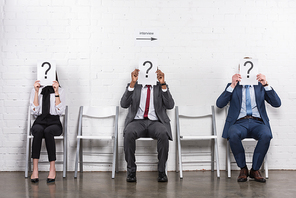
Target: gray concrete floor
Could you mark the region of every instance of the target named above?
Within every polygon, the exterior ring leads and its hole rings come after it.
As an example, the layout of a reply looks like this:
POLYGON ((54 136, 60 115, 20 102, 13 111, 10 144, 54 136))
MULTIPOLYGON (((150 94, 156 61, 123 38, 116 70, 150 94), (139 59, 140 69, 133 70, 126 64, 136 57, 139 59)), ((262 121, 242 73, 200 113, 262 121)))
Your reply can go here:
POLYGON ((69 171, 66 178, 62 178, 62 172, 58 172, 55 184, 46 184, 47 172, 39 172, 39 178, 40 180, 38 184, 31 183, 29 178, 24 179, 24 172, 0 172, 0 198, 36 197, 67 197, 71 198, 82 197, 139 197, 143 198, 158 197, 176 198, 185 197, 218 197, 216 198, 245 197, 288 198, 296 197, 296 171, 269 171, 269 178, 266 183, 259 183, 252 180, 242 183, 236 182, 236 178, 239 173, 238 171, 232 171, 232 178, 227 178, 227 173, 224 171, 221 172, 221 178, 217 180, 216 172, 206 171, 196 171, 192 172, 184 172, 184 178, 181 180, 178 173, 172 172, 168 172, 169 183, 161 183, 157 182, 157 172, 137 172, 137 183, 128 183, 125 181, 126 177, 126 172, 118 172, 115 179, 111 179, 111 172, 86 172, 78 174, 78 178, 74 180, 74 173, 69 171))

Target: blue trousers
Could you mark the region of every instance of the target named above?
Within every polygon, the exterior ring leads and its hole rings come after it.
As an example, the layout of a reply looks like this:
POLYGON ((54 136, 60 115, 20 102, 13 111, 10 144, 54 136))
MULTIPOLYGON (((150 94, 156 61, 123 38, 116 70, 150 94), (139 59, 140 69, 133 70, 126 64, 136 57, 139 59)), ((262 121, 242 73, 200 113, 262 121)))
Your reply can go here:
POLYGON ((272 137, 270 128, 265 125, 262 121, 251 119, 243 119, 238 121, 228 129, 229 138, 228 138, 232 152, 236 161, 237 165, 241 168, 246 167, 245 152, 241 141, 245 138, 253 138, 257 140, 257 144, 253 154, 252 168, 255 170, 259 170, 262 164, 269 147, 270 141, 272 137))

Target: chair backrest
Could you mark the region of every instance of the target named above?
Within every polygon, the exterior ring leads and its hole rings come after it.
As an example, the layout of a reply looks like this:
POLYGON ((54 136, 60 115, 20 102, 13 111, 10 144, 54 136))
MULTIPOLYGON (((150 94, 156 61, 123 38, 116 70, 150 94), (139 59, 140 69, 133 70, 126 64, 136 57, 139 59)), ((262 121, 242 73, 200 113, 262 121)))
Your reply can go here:
POLYGON ((98 107, 89 106, 80 106, 79 116, 78 127, 78 135, 81 135, 82 133, 82 121, 83 117, 94 118, 102 119, 107 118, 114 118, 114 130, 115 136, 117 136, 118 130, 118 122, 119 110, 119 106, 98 107))
POLYGON ((118 115, 117 109, 118 111, 119 107, 118 106, 100 107, 82 106, 80 108, 81 112, 82 110, 82 115, 84 116, 100 118, 106 118, 116 116, 118 115))
POLYGON ((211 117, 212 119, 212 131, 213 131, 212 135, 217 135, 216 130, 216 125, 215 110, 213 105, 211 106, 176 106, 175 108, 176 120, 177 126, 177 130, 180 131, 180 118, 200 118, 211 117))
POLYGON ((210 116, 215 113, 212 111, 211 106, 178 106, 175 108, 178 109, 178 115, 181 117, 189 117, 196 118, 201 117, 210 116))
MULTIPOLYGON (((68 118, 68 106, 66 106, 65 109, 64 113, 60 116, 60 118, 63 128, 63 134, 64 136, 67 132, 68 118)), ((31 128, 36 118, 31 114, 31 111, 29 106, 28 110, 27 125, 27 136, 30 136, 31 134, 31 128)))

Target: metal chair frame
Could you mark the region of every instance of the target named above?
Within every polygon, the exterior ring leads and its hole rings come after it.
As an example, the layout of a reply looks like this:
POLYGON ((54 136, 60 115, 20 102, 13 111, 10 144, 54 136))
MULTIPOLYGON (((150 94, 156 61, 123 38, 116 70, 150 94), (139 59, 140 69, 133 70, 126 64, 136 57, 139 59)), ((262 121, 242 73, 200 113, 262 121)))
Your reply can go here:
POLYGON ((176 106, 175 109, 176 121, 177 141, 176 172, 180 171, 180 179, 184 178, 183 177, 183 163, 191 163, 206 162, 210 162, 211 164, 211 171, 214 171, 214 163, 216 162, 217 177, 219 178, 220 176, 219 160, 218 147, 217 134, 216 130, 216 126, 215 111, 214 106, 211 106, 211 108, 207 107, 182 107, 176 106), (186 162, 182 160, 182 151, 181 142, 184 141, 200 141, 203 140, 211 140, 211 161, 206 160, 200 161, 195 160, 189 161, 186 162), (206 117, 209 116, 212 118, 212 134, 208 136, 203 135, 197 136, 199 135, 193 136, 186 136, 182 134, 181 135, 180 124, 180 118, 197 118, 195 119, 206 117), (215 161, 214 156, 216 156, 216 160, 215 161))
POLYGON ((112 164, 112 179, 116 178, 115 177, 115 173, 118 169, 117 165, 118 151, 118 126, 119 108, 118 106, 106 107, 98 107, 82 106, 80 107, 78 125, 77 142, 75 168, 74 178, 77 178, 78 167, 78 163, 80 163, 80 171, 82 174, 83 170, 83 147, 81 139, 82 140, 113 140, 113 153, 110 153, 113 155, 112 162, 97 162, 100 164, 112 164), (82 119, 83 117, 87 117, 91 119, 104 119, 112 117, 114 117, 114 130, 112 135, 108 136, 90 135, 92 136, 84 136, 82 132, 82 119))

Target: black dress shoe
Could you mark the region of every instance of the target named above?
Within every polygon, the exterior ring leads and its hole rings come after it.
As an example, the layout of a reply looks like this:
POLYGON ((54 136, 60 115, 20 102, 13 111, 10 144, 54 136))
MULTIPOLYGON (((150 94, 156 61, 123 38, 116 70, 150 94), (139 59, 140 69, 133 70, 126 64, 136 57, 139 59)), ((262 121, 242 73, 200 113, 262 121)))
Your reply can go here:
POLYGON ((159 182, 167 182, 168 180, 167 176, 165 172, 159 172, 158 181, 159 182))
POLYGON ((126 179, 127 182, 136 182, 137 180, 136 176, 136 172, 133 172, 129 173, 126 179))
POLYGON ((55 182, 55 178, 51 179, 52 178, 47 178, 47 183, 51 183, 55 182))
POLYGON ((248 168, 247 167, 243 167, 245 168, 242 168, 239 175, 237 179, 238 182, 246 182, 247 181, 247 177, 249 176, 248 172, 248 168))
POLYGON ((256 171, 252 169, 250 171, 250 178, 253 178, 255 181, 265 183, 266 181, 266 179, 262 177, 260 171, 258 170, 256 171))
POLYGON ((30 180, 32 181, 30 182, 34 183, 38 183, 39 182, 39 178, 35 178, 30 180))

